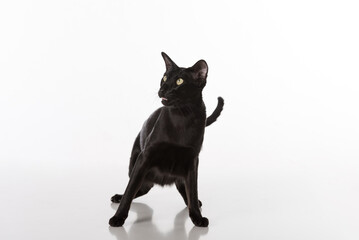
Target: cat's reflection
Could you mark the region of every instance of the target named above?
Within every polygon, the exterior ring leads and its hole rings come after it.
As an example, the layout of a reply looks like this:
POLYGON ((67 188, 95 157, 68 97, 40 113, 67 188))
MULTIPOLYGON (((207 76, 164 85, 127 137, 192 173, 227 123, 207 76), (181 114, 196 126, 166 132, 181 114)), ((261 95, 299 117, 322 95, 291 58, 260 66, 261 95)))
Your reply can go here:
MULTIPOLYGON (((130 210, 137 214, 137 218, 135 222, 130 227, 128 231, 123 227, 109 227, 111 234, 115 235, 118 240, 137 240, 149 239, 162 240, 166 239, 181 240, 187 239, 192 240, 198 240, 200 236, 208 233, 208 228, 204 228, 194 227, 187 233, 185 227, 185 222, 188 218, 188 209, 186 208, 180 211, 176 216, 174 220, 174 225, 172 230, 168 232, 160 232, 152 220, 153 212, 152 208, 145 204, 141 203, 132 203, 130 210)), ((118 204, 112 204, 113 208, 117 209, 118 204)))

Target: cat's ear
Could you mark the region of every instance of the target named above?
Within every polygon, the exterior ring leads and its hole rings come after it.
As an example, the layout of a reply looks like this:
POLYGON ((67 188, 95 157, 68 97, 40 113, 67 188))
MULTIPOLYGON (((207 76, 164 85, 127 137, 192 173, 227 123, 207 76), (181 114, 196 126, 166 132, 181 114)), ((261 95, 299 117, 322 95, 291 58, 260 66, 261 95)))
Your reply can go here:
POLYGON ((166 71, 169 71, 173 69, 178 68, 178 67, 171 59, 166 53, 162 52, 161 53, 161 54, 165 62, 166 66, 166 71))
POLYGON ((192 76, 195 80, 199 81, 200 85, 205 84, 208 72, 208 67, 207 63, 203 60, 199 60, 198 62, 193 65, 190 69, 192 74, 192 76))

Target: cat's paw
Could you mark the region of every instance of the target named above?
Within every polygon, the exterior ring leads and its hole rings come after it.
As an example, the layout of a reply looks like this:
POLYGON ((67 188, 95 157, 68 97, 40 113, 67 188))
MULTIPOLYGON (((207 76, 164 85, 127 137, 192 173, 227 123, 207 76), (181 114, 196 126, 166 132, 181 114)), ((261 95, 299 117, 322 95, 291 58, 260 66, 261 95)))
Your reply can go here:
POLYGON ((209 223, 209 220, 205 217, 201 217, 203 218, 196 219, 192 219, 192 223, 193 222, 195 226, 200 227, 208 227, 209 223))
POLYGON ((125 218, 117 217, 118 216, 113 216, 109 221, 109 225, 113 227, 119 227, 123 225, 125 221, 125 218))
POLYGON ((117 194, 115 194, 115 195, 111 197, 111 201, 114 203, 120 203, 121 200, 123 195, 117 194))

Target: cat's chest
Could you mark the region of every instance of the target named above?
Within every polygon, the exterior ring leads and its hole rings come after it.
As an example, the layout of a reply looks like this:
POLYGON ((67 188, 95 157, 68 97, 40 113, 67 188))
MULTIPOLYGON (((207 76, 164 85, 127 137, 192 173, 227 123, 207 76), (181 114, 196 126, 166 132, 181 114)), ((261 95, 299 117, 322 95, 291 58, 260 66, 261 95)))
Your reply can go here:
POLYGON ((153 127, 152 131, 148 139, 149 143, 157 143, 161 142, 172 143, 180 145, 187 146, 201 145, 203 138, 204 131, 205 125, 205 114, 197 113, 188 113, 184 114, 180 112, 171 111, 171 110, 164 109, 159 116, 156 122, 153 127))

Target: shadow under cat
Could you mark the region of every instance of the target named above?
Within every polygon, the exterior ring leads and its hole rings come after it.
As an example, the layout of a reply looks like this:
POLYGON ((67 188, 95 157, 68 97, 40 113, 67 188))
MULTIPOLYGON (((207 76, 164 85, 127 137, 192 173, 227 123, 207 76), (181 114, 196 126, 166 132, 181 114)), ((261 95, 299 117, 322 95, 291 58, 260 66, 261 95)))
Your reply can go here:
MULTIPOLYGON (((193 240, 198 240, 202 236, 208 234, 208 228, 193 227, 189 232, 186 231, 185 224, 186 220, 189 219, 189 216, 187 208, 185 208, 179 212, 177 214, 174 219, 173 229, 167 232, 161 232, 154 223, 152 219, 153 215, 153 209, 147 205, 142 203, 132 203, 130 210, 136 213, 137 217, 135 221, 127 231, 125 228, 117 228, 109 227, 109 232, 113 235, 119 240, 141 240, 145 239, 168 240, 182 240, 186 239, 193 240)), ((112 208, 117 209, 118 204, 111 204, 112 208)))

